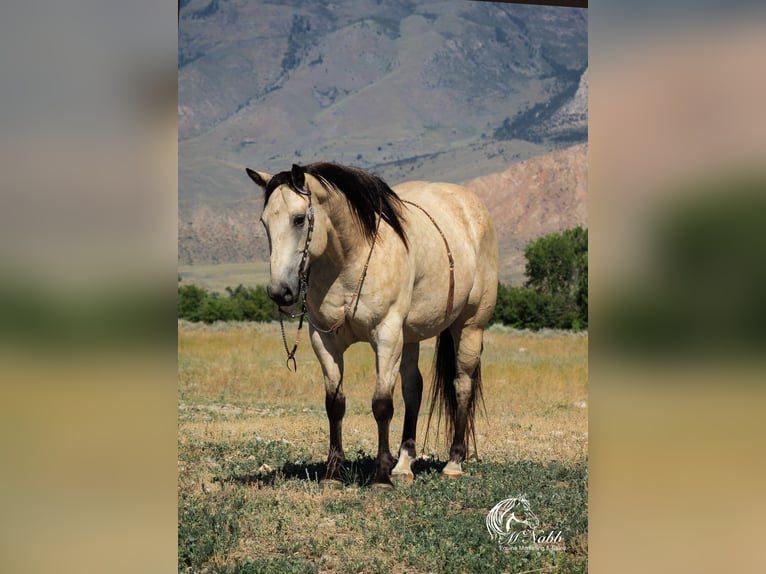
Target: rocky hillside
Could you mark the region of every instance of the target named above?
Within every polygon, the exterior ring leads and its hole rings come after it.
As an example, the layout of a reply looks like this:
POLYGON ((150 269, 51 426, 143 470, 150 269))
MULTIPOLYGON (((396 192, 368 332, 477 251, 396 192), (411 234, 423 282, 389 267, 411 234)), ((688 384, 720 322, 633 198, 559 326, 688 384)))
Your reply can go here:
POLYGON ((201 202, 187 204, 179 206, 178 253, 179 264, 202 264, 231 263, 268 260, 268 246, 263 227, 259 221, 262 208, 262 199, 258 195, 258 199, 222 202, 213 205, 201 202))
MULTIPOLYGON (((500 255, 500 276, 504 283, 520 284, 523 280, 524 265, 523 250, 529 241, 544 234, 580 225, 587 226, 587 143, 575 146, 514 164, 503 172, 479 177, 464 183, 484 200, 491 212, 498 235, 500 255)), ((179 262, 184 264, 262 261, 267 260, 268 248, 262 227, 258 221, 263 202, 259 196, 253 199, 220 203, 214 208, 206 204, 194 204, 182 207, 179 212, 179 262)))
POLYGON ((524 247, 532 240, 543 235, 579 225, 587 228, 587 143, 576 146, 515 164, 503 172, 480 177, 466 182, 466 186, 476 192, 485 202, 490 211, 497 231, 500 257, 499 262, 501 281, 519 286, 523 281, 525 261, 523 254, 524 247))

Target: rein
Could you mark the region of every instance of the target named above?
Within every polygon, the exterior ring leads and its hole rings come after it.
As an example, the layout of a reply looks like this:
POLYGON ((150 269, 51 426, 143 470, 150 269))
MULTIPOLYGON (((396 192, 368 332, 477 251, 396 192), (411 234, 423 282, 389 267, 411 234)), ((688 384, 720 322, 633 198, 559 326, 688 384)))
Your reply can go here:
POLYGON ((439 226, 434 219, 424 208, 419 205, 407 200, 401 200, 405 203, 414 207, 415 207, 425 214, 434 226, 444 242, 449 262, 449 286, 445 316, 446 319, 452 313, 454 302, 454 290, 455 286, 454 273, 454 259, 448 242, 444 234, 439 226))
POLYGON ((382 200, 379 198, 379 216, 375 231, 371 243, 370 250, 367 257, 361 274, 351 298, 346 306, 345 306, 343 314, 329 330, 331 332, 336 332, 345 322, 346 318, 351 311, 351 310, 355 300, 358 304, 358 299, 362 285, 366 276, 370 260, 375 246, 382 217, 382 200))

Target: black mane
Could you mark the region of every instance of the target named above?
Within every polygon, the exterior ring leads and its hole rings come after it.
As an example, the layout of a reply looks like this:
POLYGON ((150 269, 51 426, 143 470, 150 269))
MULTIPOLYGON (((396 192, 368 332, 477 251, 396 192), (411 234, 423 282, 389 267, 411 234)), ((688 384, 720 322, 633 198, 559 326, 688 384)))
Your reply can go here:
POLYGON ((296 189, 292 181, 291 171, 285 171, 273 175, 267 184, 264 193, 264 206, 268 203, 269 199, 275 190, 282 185, 287 185, 292 189, 296 189))
MULTIPOLYGON (((326 162, 318 162, 303 167, 304 172, 313 176, 330 192, 337 190, 344 195, 354 217, 359 224, 366 239, 371 240, 375 235, 379 213, 408 247, 406 234, 403 227, 402 200, 381 178, 357 168, 326 162)), ((272 192, 281 185, 286 184, 296 190, 290 171, 275 174, 268 184, 265 194, 265 202, 267 202, 272 192)))

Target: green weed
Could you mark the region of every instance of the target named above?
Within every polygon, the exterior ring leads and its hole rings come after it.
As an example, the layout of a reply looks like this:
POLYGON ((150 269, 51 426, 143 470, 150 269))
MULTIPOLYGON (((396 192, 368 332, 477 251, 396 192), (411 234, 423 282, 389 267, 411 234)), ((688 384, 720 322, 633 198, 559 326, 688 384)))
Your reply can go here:
POLYGON ((316 566, 302 559, 289 556, 276 556, 271 558, 262 558, 254 560, 238 561, 231 565, 228 565, 221 568, 215 567, 209 570, 209 574, 314 574, 317 570, 316 566))
MULTIPOLYGON (((312 463, 286 463, 275 472, 282 477, 289 473, 290 478, 258 486, 258 496, 249 504, 244 494, 249 484, 230 481, 222 493, 181 493, 179 516, 179 567, 211 567, 210 572, 314 572, 322 565, 332 564, 336 572, 372 572, 389 570, 395 565, 419 571, 458 572, 484 572, 547 569, 558 572, 585 572, 587 567, 587 464, 516 462, 474 462, 465 465, 468 472, 461 480, 447 480, 429 468, 419 469, 414 483, 398 487, 390 496, 381 496, 354 481, 342 492, 322 494, 298 467, 308 468, 312 463), (486 514, 498 501, 524 493, 540 519, 542 530, 561 530, 566 550, 503 551, 491 540, 485 525, 486 514), (230 558, 243 536, 265 541, 270 556, 250 556, 245 560, 230 558)), ((358 458, 363 467, 373 458, 360 452, 358 458)))
POLYGON ((178 536, 179 548, 178 555, 179 571, 187 567, 196 570, 213 558, 225 560, 228 554, 238 543, 241 532, 238 516, 244 507, 245 501, 243 493, 239 491, 213 496, 195 496, 183 491, 179 497, 179 512, 178 536))

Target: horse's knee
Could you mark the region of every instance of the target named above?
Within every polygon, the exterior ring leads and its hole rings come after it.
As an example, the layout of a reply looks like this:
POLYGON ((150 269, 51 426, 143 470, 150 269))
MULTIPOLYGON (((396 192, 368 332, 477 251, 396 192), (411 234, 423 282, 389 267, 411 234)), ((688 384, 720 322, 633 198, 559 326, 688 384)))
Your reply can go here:
POLYGON ((375 420, 379 423, 390 421, 393 416, 394 411, 393 400, 391 397, 378 397, 372 399, 372 409, 375 420))
POLYGON ((327 393, 325 399, 325 405, 327 416, 330 421, 339 421, 344 417, 346 408, 346 398, 338 389, 338 392, 332 393, 327 393))

